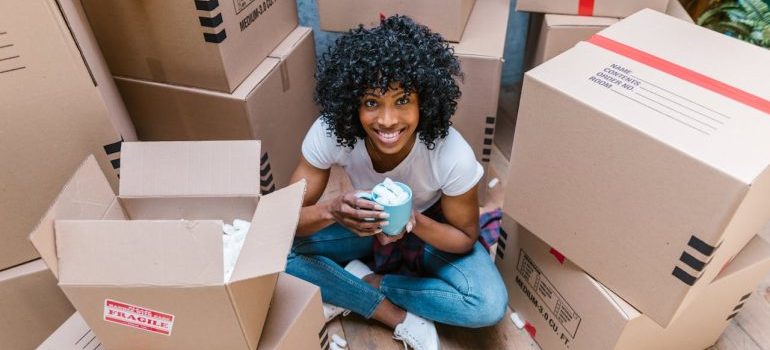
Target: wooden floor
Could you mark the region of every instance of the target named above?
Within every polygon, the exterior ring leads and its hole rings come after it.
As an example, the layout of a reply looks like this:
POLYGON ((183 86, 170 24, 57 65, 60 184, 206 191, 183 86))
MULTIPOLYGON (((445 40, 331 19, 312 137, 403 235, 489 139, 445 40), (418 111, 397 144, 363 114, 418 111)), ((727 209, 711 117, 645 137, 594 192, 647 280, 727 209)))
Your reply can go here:
MULTIPOLYGON (((770 274, 758 287, 755 292, 759 297, 750 298, 747 305, 743 309, 733 320, 717 343, 708 350, 770 350, 770 274)), ((509 317, 511 310, 509 309, 504 319, 497 326, 478 329, 467 329, 437 324, 443 350, 478 349, 500 349, 521 350, 540 349, 527 333, 515 327, 509 317)), ((373 321, 369 321, 351 313, 348 317, 339 317, 327 324, 329 335, 337 334, 347 340, 349 350, 395 350, 405 348, 402 344, 392 339, 392 330, 373 321)), ((504 181, 507 170, 507 161, 498 148, 494 147, 489 168, 490 179, 497 177, 501 180, 499 185, 490 190, 487 200, 480 209, 482 212, 502 207, 504 181)), ((350 184, 340 169, 333 169, 330 184, 324 196, 333 195, 350 188, 350 184)), ((770 230, 765 230, 763 234, 770 241, 770 230)))

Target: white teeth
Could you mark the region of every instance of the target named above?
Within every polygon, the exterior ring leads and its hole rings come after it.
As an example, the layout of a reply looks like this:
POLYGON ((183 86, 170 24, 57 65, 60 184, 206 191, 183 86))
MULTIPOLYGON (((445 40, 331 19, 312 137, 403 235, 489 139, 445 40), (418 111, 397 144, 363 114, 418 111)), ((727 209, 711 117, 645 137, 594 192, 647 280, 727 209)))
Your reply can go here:
POLYGON ((383 138, 388 139, 393 139, 397 137, 400 133, 401 132, 384 133, 386 132, 378 132, 383 138))

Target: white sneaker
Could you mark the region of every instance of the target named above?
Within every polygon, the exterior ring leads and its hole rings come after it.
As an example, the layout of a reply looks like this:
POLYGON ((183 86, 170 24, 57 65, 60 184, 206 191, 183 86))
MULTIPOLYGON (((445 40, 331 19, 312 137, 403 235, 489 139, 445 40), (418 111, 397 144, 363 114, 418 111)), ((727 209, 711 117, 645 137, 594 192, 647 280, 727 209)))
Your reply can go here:
POLYGON ((394 339, 401 340, 404 344, 406 349, 408 345, 415 350, 440 350, 440 343, 434 323, 411 313, 407 312, 404 321, 396 326, 394 332, 394 339))
POLYGON ((327 303, 323 303, 323 309, 325 318, 327 323, 333 319, 341 314, 343 317, 348 315, 351 311, 347 309, 334 305, 327 303))

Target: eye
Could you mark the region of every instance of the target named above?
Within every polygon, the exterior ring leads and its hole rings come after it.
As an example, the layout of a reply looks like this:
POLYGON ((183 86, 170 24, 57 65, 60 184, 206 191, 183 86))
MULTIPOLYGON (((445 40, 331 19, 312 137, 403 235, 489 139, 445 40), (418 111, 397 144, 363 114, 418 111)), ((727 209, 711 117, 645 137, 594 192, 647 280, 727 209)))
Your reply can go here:
POLYGON ((365 99, 363 105, 368 108, 372 108, 377 107, 378 104, 377 101, 376 101, 372 99, 365 99))
POLYGON ((409 103, 410 102, 409 98, 404 96, 405 97, 401 97, 396 100, 396 105, 404 105, 409 103))

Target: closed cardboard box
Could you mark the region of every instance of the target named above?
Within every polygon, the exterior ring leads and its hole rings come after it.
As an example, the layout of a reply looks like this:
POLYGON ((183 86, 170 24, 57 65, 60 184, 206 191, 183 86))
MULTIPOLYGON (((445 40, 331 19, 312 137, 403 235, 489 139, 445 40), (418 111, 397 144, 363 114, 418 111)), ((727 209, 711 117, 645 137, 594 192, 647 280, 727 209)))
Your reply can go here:
POLYGON ((669 1, 679 1, 677 0, 624 0, 620 1, 614 0, 518 0, 516 10, 520 11, 587 16, 599 16, 623 18, 628 16, 640 10, 647 8, 663 12, 667 9, 669 1))
POLYGON ((178 0, 156 1, 152 0, 125 1, 121 0, 81 0, 96 37, 113 75, 228 92, 233 91, 298 24, 296 2, 291 0, 249 0, 229 1, 207 0, 198 1, 178 0))
POLYGON ((526 323, 526 329, 543 349, 600 350, 610 349, 625 350, 698 350, 707 348, 714 344, 754 291, 757 285, 770 271, 770 243, 756 235, 716 279, 702 290, 673 322, 664 328, 637 310, 603 285, 581 270, 569 260, 505 215, 502 227, 505 234, 497 254, 496 264, 500 270, 509 293, 509 305, 526 323))
MULTIPOLYGON (((117 131, 120 127, 111 123, 111 115, 124 108, 119 100, 106 98, 111 88, 103 83, 110 80, 96 74, 100 70, 98 61, 83 61, 98 56, 93 46, 83 45, 79 51, 77 38, 84 38, 75 22, 68 23, 54 0, 30 0, 26 1, 3 1, 0 5, 0 85, 2 125, 0 129, 0 157, 3 161, 3 170, 0 175, 0 219, 4 223, 0 235, 0 270, 35 259, 39 256, 27 239, 28 234, 45 211, 68 178, 88 154, 93 154, 115 188, 117 184, 116 170, 119 166, 121 136, 117 131)), ((127 133, 123 137, 130 140, 131 135, 127 133)), ((116 96, 113 86, 111 93, 116 96)))
MULTIPOLYGON (((324 319, 320 294, 318 287, 289 275, 281 273, 279 277, 273 294, 272 303, 265 325, 259 345, 256 349, 261 350, 268 350, 325 349, 329 341, 324 319)), ((79 313, 75 313, 36 349, 43 350, 94 350, 102 348, 101 344, 79 313)), ((212 348, 221 348, 215 344, 212 348)))
POLYGON ((304 181, 265 196, 258 195, 259 142, 255 141, 222 141, 218 142, 193 142, 125 143, 123 152, 124 160, 119 197, 113 194, 93 159, 89 158, 75 174, 31 236, 33 242, 59 281, 59 285, 107 349, 213 349, 254 349, 258 343, 278 275, 282 271, 295 231, 304 190, 304 181), (226 280, 223 264, 223 222, 231 222, 237 218, 248 220, 251 225, 230 278, 226 280))
MULTIPOLYGON (((533 14, 530 18, 532 24, 530 27, 534 36, 530 36, 533 41, 528 44, 528 50, 532 50, 531 57, 527 65, 531 68, 571 48, 579 42, 588 39, 593 35, 615 23, 619 19, 608 17, 596 17, 548 14, 533 14)), ((678 0, 671 0, 665 12, 667 14, 693 24, 692 19, 678 0)))
POLYGON ((392 1, 370 0, 318 0, 318 7, 320 28, 327 31, 346 32, 361 25, 368 28, 377 26, 380 22, 380 16, 405 15, 410 17, 419 23, 428 27, 434 32, 441 34, 445 40, 456 42, 461 41, 466 23, 476 0, 418 0, 406 1, 402 0, 392 1))
POLYGON ((286 186, 299 160, 302 141, 306 132, 318 116, 318 107, 313 103, 315 60, 312 33, 309 28, 298 27, 247 78, 233 93, 224 93, 119 77, 116 81, 141 139, 146 141, 229 140, 260 139, 262 143, 263 157, 263 166, 269 165, 261 174, 264 181, 264 191, 268 192, 276 186, 286 186))
POLYGON ((770 152, 770 100, 769 74, 765 67, 770 60, 769 51, 647 9, 621 21, 526 74, 512 152, 504 209, 518 222, 570 258, 573 262, 662 326, 666 326, 690 299, 710 283, 727 261, 734 257, 770 218, 770 152), (721 59, 731 61, 732 65, 713 65, 721 59))
POLYGON ((462 95, 458 102, 456 113, 451 120, 454 126, 462 135, 472 148, 486 170, 491 155, 500 85, 502 62, 510 3, 506 0, 484 0, 477 1, 472 12, 462 41, 452 45, 460 61, 464 77, 459 83, 462 95))
POLYGON ((57 285, 56 280, 43 262, 39 259, 0 272, 0 348, 7 349, 32 349, 41 342, 66 319, 75 310, 57 285))

